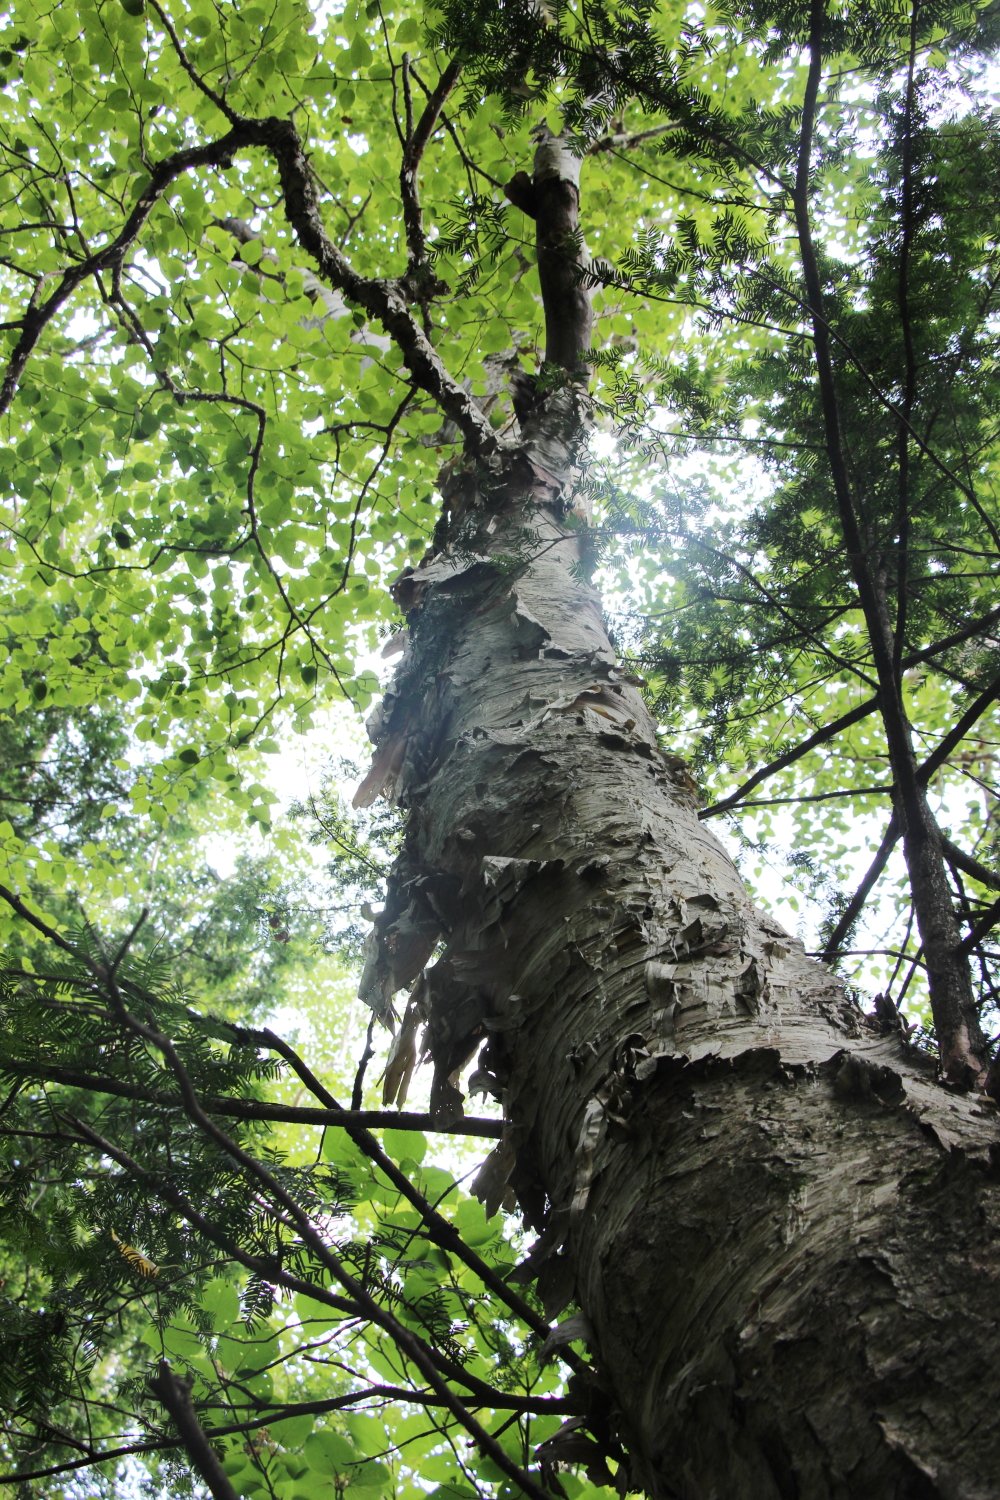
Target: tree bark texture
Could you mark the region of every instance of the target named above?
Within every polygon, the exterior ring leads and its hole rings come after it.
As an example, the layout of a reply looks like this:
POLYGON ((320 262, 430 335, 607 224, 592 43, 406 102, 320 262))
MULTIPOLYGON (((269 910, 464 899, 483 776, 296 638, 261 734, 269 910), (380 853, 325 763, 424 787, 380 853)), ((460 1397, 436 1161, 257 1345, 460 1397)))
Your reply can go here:
POLYGON ((366 966, 363 995, 384 1016, 398 991, 411 990, 399 1041, 409 1046, 419 1025, 434 1068, 432 1108, 443 1118, 460 1110, 459 1072, 477 1056, 472 1082, 503 1100, 506 1135, 481 1174, 481 1191, 494 1204, 511 1189, 542 1240, 533 1261, 550 1316, 577 1298, 639 1483, 653 1496, 697 1500, 995 1496, 1000 1488, 1000 1426, 997 1422, 997 1115, 992 1103, 941 1087, 930 1065, 896 1038, 875 1033, 831 973, 806 959, 798 942, 751 905, 730 859, 699 820, 681 763, 663 752, 637 687, 618 670, 595 595, 579 578, 581 535, 563 515, 575 461, 557 433, 576 430, 571 387, 550 398, 521 454, 503 474, 453 476, 454 542, 401 580, 397 594, 410 622, 408 651, 377 722, 376 782, 409 809, 408 836, 366 966))
POLYGON ((586 533, 574 515, 588 417, 576 377, 589 341, 589 309, 582 287, 575 167, 544 141, 533 180, 520 173, 507 191, 536 221, 549 341, 549 393, 521 403, 521 444, 452 466, 434 550, 394 590, 408 624, 404 661, 370 727, 377 754, 359 797, 392 796, 407 809, 408 831, 366 961, 361 994, 382 1018, 409 991, 390 1056, 387 1095, 400 1101, 419 1047, 433 1060, 432 1111, 443 1120, 461 1112, 460 1080, 503 1101, 505 1135, 480 1172, 478 1189, 490 1207, 516 1200, 539 1239, 529 1261, 549 1317, 575 1299, 582 1308, 611 1421, 629 1448, 632 1481, 658 1500, 977 1500, 1000 1494, 997 1110, 989 1100, 943 1087, 926 1059, 867 1021, 836 979, 750 901, 728 855, 700 821, 684 763, 662 750, 638 686, 617 667, 596 596, 581 576, 586 533), (554 275, 559 246, 573 266, 554 275))

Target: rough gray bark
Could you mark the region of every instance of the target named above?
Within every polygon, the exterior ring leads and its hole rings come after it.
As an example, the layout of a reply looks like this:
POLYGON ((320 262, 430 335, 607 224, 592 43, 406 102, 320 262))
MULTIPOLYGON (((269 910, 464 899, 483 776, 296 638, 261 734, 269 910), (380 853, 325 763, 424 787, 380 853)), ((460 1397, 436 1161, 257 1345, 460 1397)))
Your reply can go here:
POLYGON ((663 1500, 827 1500, 994 1496, 1000 1489, 1000 1427, 997 1423, 997 1121, 992 1103, 939 1086, 927 1061, 868 1025, 834 978, 750 901, 725 852, 699 820, 682 763, 662 751, 637 687, 618 670, 595 595, 580 579, 582 532, 569 518, 586 421, 579 391, 569 379, 527 417, 523 444, 502 463, 462 468, 449 479, 447 536, 396 591, 410 627, 406 655, 372 731, 379 748, 363 796, 385 791, 408 808, 408 834, 365 969, 362 994, 384 1017, 399 991, 410 991, 390 1070, 391 1091, 403 1086, 420 1026, 434 1066, 432 1109, 443 1118, 461 1109, 460 1072, 476 1056, 472 1084, 501 1098, 508 1125, 478 1184, 491 1205, 511 1190, 541 1239, 532 1263, 550 1316, 575 1295, 589 1323, 596 1360, 639 1485, 663 1500))
POLYGON ((424 1019, 435 1071, 433 1107, 443 1115, 458 1108, 457 1072, 479 1051, 476 1080, 502 1099, 510 1127, 483 1182, 495 1202, 507 1172, 529 1221, 547 1234, 541 1285, 553 1314, 575 1288, 643 1483, 654 1496, 982 1496, 995 1495, 1000 1478, 995 1372, 997 1244, 996 1111, 990 1103, 942 1089, 921 1057, 870 1031, 830 973, 804 959, 799 944, 751 906, 727 855, 698 820, 680 768, 661 752, 638 690, 617 671, 595 597, 574 577, 580 538, 560 521, 554 485, 536 474, 491 496, 496 513, 479 527, 478 549, 429 559, 403 586, 414 634, 389 715, 396 793, 410 811, 409 835, 366 980, 367 998, 383 1009, 394 992, 411 985, 410 1020, 424 1019))

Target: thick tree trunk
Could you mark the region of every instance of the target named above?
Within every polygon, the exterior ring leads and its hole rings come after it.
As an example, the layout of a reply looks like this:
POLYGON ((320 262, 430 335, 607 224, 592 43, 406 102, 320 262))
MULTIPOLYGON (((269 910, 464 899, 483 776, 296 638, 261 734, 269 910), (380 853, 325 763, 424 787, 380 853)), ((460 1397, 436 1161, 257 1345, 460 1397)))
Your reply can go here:
POLYGON ((363 795, 394 794, 408 810, 408 833, 362 980, 362 995, 385 1017, 397 992, 411 990, 388 1073, 392 1095, 409 1067, 419 1026, 434 1064, 432 1108, 443 1117, 460 1110, 459 1074, 478 1052, 472 1084, 501 1098, 508 1126, 478 1185, 490 1204, 512 1192, 540 1238, 531 1260, 550 1317, 575 1296, 584 1311, 613 1422, 627 1444, 635 1483, 662 1500, 861 1500, 992 1497, 999 1493, 997 1112, 990 1101, 944 1089, 926 1060, 870 1026, 833 976, 751 903, 726 853, 700 822, 684 764, 663 752, 637 686, 618 670, 596 597, 579 577, 584 533, 567 516, 587 420, 577 384, 590 340, 575 161, 561 141, 543 140, 531 179, 519 173, 507 191, 535 219, 551 365, 566 373, 544 401, 521 388, 522 446, 460 467, 448 480, 436 551, 396 587, 410 629, 407 653, 372 731, 379 749, 363 795))
POLYGON ((483 1174, 483 1191, 497 1201, 508 1178, 530 1223, 543 1232, 539 1284, 552 1314, 574 1293, 589 1320, 596 1357, 639 1482, 652 1495, 700 1500, 995 1496, 1000 1490, 1000 1426, 997 1422, 997 1122, 992 1104, 941 1088, 924 1059, 871 1029, 834 979, 773 921, 753 908, 727 855, 698 820, 682 766, 662 753, 638 690, 617 670, 595 596, 578 578, 580 535, 561 518, 573 457, 553 434, 574 428, 570 387, 535 420, 548 433, 483 494, 471 472, 454 480, 452 544, 403 580, 398 593, 412 628, 408 652, 380 722, 376 779, 409 807, 409 834, 363 984, 368 1001, 384 1011, 395 991, 413 985, 404 1035, 423 1019, 435 1070, 433 1107, 444 1115, 459 1108, 458 1070, 479 1050, 474 1082, 502 1098, 509 1131, 483 1174))

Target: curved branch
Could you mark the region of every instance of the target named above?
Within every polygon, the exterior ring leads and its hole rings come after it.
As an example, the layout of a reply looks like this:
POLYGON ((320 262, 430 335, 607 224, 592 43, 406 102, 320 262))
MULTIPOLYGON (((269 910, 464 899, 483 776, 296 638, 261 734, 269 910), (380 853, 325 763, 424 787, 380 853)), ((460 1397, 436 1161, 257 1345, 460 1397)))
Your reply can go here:
MULTIPOLYGON (((454 58, 444 70, 429 97, 414 130, 406 141, 400 171, 400 187, 403 209, 403 222, 408 251, 407 278, 426 271, 427 262, 426 243, 417 186, 417 172, 425 150, 447 99, 457 84, 461 73, 461 63, 454 58)), ((409 57, 404 53, 403 64, 404 84, 408 85, 409 57)))
POLYGON ((37 306, 29 306, 19 324, 21 333, 0 383, 0 414, 7 410, 29 359, 47 325, 85 280, 106 270, 115 271, 138 238, 152 211, 175 180, 198 167, 228 168, 239 150, 254 147, 264 149, 277 164, 286 218, 302 246, 318 267, 321 277, 383 325, 419 387, 432 397, 459 429, 472 456, 485 459, 500 453, 501 441, 471 395, 452 377, 408 306, 408 291, 400 281, 365 277, 357 273, 324 229, 315 183, 300 135, 291 120, 268 117, 261 119, 238 119, 225 135, 205 145, 175 152, 152 168, 148 180, 117 235, 107 245, 66 269, 51 295, 37 306))
POLYGON ((30 306, 20 321, 21 335, 10 356, 0 388, 0 415, 7 410, 29 359, 44 329, 85 280, 105 270, 114 270, 135 242, 154 208, 171 184, 186 173, 203 166, 221 168, 231 165, 235 151, 253 142, 246 122, 242 122, 216 141, 173 153, 153 168, 147 182, 117 235, 103 248, 83 258, 65 271, 51 295, 37 306, 30 306))
POLYGON ((861 912, 871 890, 881 875, 895 846, 902 834, 898 817, 894 813, 890 819, 877 852, 862 880, 827 940, 820 955, 821 961, 832 965, 839 955, 842 945, 861 912))
POLYGON ((166 1359, 161 1359, 156 1373, 148 1382, 149 1390, 161 1402, 171 1419, 192 1465, 207 1486, 215 1500, 238 1500, 238 1495, 231 1483, 197 1416, 192 1398, 190 1381, 177 1376, 166 1359))

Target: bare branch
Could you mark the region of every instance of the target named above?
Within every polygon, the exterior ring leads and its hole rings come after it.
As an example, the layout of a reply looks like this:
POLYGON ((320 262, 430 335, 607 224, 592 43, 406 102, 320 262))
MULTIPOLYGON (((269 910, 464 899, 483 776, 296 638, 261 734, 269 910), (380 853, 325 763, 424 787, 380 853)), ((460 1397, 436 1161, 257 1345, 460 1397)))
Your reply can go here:
POLYGON ((1000 675, 986 687, 968 707, 919 768, 918 776, 925 784, 941 766, 971 728, 1000 696, 1000 675))
POLYGON ((592 155, 608 152, 616 153, 633 149, 674 130, 681 128, 677 122, 668 121, 641 131, 633 132, 619 131, 600 137, 587 145, 585 155, 592 155))
MULTIPOLYGON (((854 709, 823 726, 808 738, 759 769, 731 794, 699 812, 700 819, 716 816, 741 803, 750 791, 773 774, 788 767, 802 757, 870 714, 878 707, 878 699, 874 696, 865 700, 854 709)), ((903 658, 902 668, 908 670, 939 655, 976 635, 982 634, 1000 620, 1000 606, 946 637, 903 658)), ((937 764, 927 769, 928 761, 920 773, 930 776, 937 764)), ((945 754, 949 754, 957 741, 951 741, 945 754)), ((981 706, 971 722, 984 711, 981 706)))
POLYGON ((998 897, 986 910, 960 945, 960 951, 969 954, 1000 921, 1000 897, 998 897))
POLYGON ((946 858, 958 869, 981 884, 1000 890, 1000 873, 986 866, 962 849, 948 838, 942 837, 942 843, 946 858))

